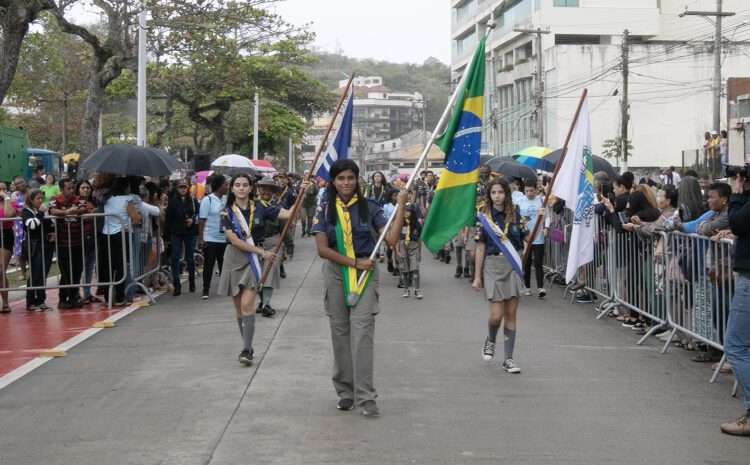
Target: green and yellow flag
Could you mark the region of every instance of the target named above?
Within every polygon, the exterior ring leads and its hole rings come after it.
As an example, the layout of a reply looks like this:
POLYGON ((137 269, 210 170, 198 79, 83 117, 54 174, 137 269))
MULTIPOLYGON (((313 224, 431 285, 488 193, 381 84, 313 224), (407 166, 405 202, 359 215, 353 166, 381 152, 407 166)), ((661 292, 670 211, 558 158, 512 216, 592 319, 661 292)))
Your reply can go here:
POLYGON ((461 228, 475 224, 476 188, 478 175, 482 130, 484 80, 485 76, 485 38, 483 37, 476 50, 454 108, 454 112, 444 134, 434 141, 445 154, 444 168, 442 172, 422 231, 421 238, 428 249, 434 253, 443 247, 461 228))

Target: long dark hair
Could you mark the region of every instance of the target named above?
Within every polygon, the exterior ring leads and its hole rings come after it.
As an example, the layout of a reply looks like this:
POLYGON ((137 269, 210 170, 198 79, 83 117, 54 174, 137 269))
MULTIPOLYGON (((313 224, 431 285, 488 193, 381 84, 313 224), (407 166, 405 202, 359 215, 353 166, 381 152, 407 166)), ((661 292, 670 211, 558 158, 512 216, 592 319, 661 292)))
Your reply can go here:
POLYGON ((78 195, 81 199, 85 201, 94 202, 93 195, 93 189, 91 184, 87 179, 86 181, 85 179, 78 182, 75 187, 75 195, 78 195), (84 198, 81 194, 80 189, 83 184, 84 186, 84 184, 88 185, 90 189, 88 197, 84 198))
POLYGON ((505 221, 509 223, 515 223, 516 220, 515 209, 512 198, 512 194, 510 186, 506 178, 496 177, 487 185, 485 196, 486 197, 485 204, 489 212, 493 206, 491 195, 492 187, 495 185, 500 185, 505 193, 503 213, 505 217, 505 221))
POLYGON ((231 209, 235 203, 235 196, 232 190, 234 184, 237 179, 242 178, 247 179, 251 187, 250 192, 248 196, 248 203, 253 202, 255 198, 256 189, 255 182, 254 178, 249 174, 245 173, 238 173, 233 176, 230 181, 230 187, 229 192, 227 198, 226 208, 231 209))
POLYGON ((356 179, 355 194, 358 197, 357 204, 359 212, 360 221, 368 219, 368 202, 361 191, 361 187, 359 184, 359 168, 353 160, 349 159, 337 159, 331 166, 329 170, 329 176, 331 180, 327 185, 327 197, 329 207, 327 213, 327 220, 330 225, 335 225, 337 220, 337 214, 335 204, 338 193, 333 182, 338 175, 346 170, 350 170, 354 174, 356 179))

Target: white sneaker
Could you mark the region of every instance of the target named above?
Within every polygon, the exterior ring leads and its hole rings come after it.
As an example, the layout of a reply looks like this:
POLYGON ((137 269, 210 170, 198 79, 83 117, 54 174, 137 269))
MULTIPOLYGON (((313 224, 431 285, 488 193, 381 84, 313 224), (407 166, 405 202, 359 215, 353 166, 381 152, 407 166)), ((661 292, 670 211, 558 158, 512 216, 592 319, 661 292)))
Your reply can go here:
POLYGON ((545 297, 546 295, 546 290, 543 288, 539 288, 538 291, 538 297, 541 299, 545 297))
POLYGON ((514 363, 512 359, 507 359, 503 364, 503 370, 504 368, 506 372, 516 374, 521 373, 521 369, 517 366, 514 363))
POLYGON ((403 294, 402 297, 405 298, 409 298, 410 296, 410 291, 409 289, 405 289, 403 294))
POLYGON ((483 352, 483 359, 487 362, 491 361, 494 355, 495 347, 495 343, 489 341, 489 339, 487 338, 484 345, 483 352))
POLYGON ((527 288, 524 293, 525 296, 531 296, 531 290, 527 288))
POLYGON ((656 335, 655 337, 661 341, 662 341, 666 342, 669 338, 672 332, 671 328, 670 330, 667 330, 661 333, 656 335))
POLYGON ((415 289, 414 291, 414 295, 416 299, 421 299, 423 298, 423 294, 421 293, 419 289, 415 289))

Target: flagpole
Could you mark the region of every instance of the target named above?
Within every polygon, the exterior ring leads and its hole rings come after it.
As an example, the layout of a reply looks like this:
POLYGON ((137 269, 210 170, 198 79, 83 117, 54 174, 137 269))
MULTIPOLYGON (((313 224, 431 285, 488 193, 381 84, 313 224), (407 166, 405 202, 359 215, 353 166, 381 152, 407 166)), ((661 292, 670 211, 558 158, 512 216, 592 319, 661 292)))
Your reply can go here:
MULTIPOLYGON (((424 147, 421 155, 414 167, 405 187, 406 190, 410 190, 417 176, 417 173, 422 163, 426 158, 430 149, 437 137, 438 132, 443 128, 459 95, 462 91, 469 71, 473 67, 475 56, 472 60, 468 63, 460 80, 430 138, 424 147)), ((387 232, 394 220, 397 209, 394 209, 389 216, 388 220, 381 233, 369 258, 370 260, 374 260, 387 232)), ((485 39, 496 26, 495 20, 488 20, 484 35, 485 39)), ((358 289, 366 277, 367 273, 362 273, 359 278, 357 284, 358 289)), ((479 57, 479 59, 485 59, 485 57, 479 57)))
MULTIPOLYGON (((561 155, 556 165, 541 208, 542 213, 537 215, 537 220, 530 236, 529 244, 533 243, 533 241, 537 236, 544 220, 548 203, 554 184, 557 179, 557 175, 562 165, 565 158, 569 142, 576 125, 582 106, 587 94, 587 88, 584 88, 582 93, 572 122, 561 150, 561 155)), ((523 263, 525 264, 529 258, 531 248, 529 245, 524 252, 523 263)), ((537 264, 534 266, 541 266, 541 264, 537 264)))
MULTIPOLYGON (((326 145, 331 131, 343 104, 346 99, 354 77, 353 71, 350 76, 344 91, 333 115, 329 123, 323 138, 316 152, 315 156, 303 181, 310 181, 314 170, 321 154, 326 145)), ((289 220, 286 221, 280 235, 280 239, 272 251, 274 255, 278 254, 280 248, 283 244, 283 239, 286 235, 294 219, 302 200, 304 191, 301 191, 290 211, 289 220)), ((267 279, 273 265, 273 260, 267 263, 260 281, 259 286, 261 288, 267 279)))

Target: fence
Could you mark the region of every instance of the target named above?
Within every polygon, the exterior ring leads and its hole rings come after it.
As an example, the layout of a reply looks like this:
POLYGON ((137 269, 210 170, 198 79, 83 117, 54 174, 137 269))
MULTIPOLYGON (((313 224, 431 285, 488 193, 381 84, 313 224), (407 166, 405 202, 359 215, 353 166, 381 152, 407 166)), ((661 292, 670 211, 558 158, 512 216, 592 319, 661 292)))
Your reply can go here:
MULTIPOLYGON (((642 344, 655 333, 672 329, 661 351, 665 353, 678 332, 686 337, 723 351, 723 338, 734 288, 732 268, 732 241, 726 239, 716 240, 703 236, 673 232, 650 236, 624 231, 618 232, 598 217, 595 230, 594 260, 579 269, 576 282, 567 283, 566 294, 580 289, 603 300, 598 309, 597 320, 616 309, 641 315, 651 322, 650 328, 637 343, 642 344)), ((546 279, 558 282, 565 274, 571 227, 570 214, 567 210, 561 215, 552 214, 551 221, 553 231, 547 243, 548 252, 545 257, 546 279)), ((714 382, 726 358, 721 359, 709 382, 714 382)))
POLYGON ((142 225, 126 224, 118 215, 99 213, 50 217, 26 208, 21 216, 1 218, 0 223, 0 249, 2 253, 0 260, 0 292, 7 301, 9 292, 25 292, 27 308, 31 310, 47 310, 45 289, 59 289, 60 302, 57 308, 66 309, 80 306, 81 290, 85 298, 92 295, 92 288, 96 285, 99 294, 106 293, 109 309, 116 302, 121 302, 137 288, 141 289, 150 301, 154 301, 145 282, 151 277, 162 273, 160 225, 152 227, 150 220, 142 225), (7 276, 7 268, 12 256, 16 257, 20 281, 26 280, 25 286, 12 287, 7 276), (49 276, 54 264, 60 272, 49 276))

